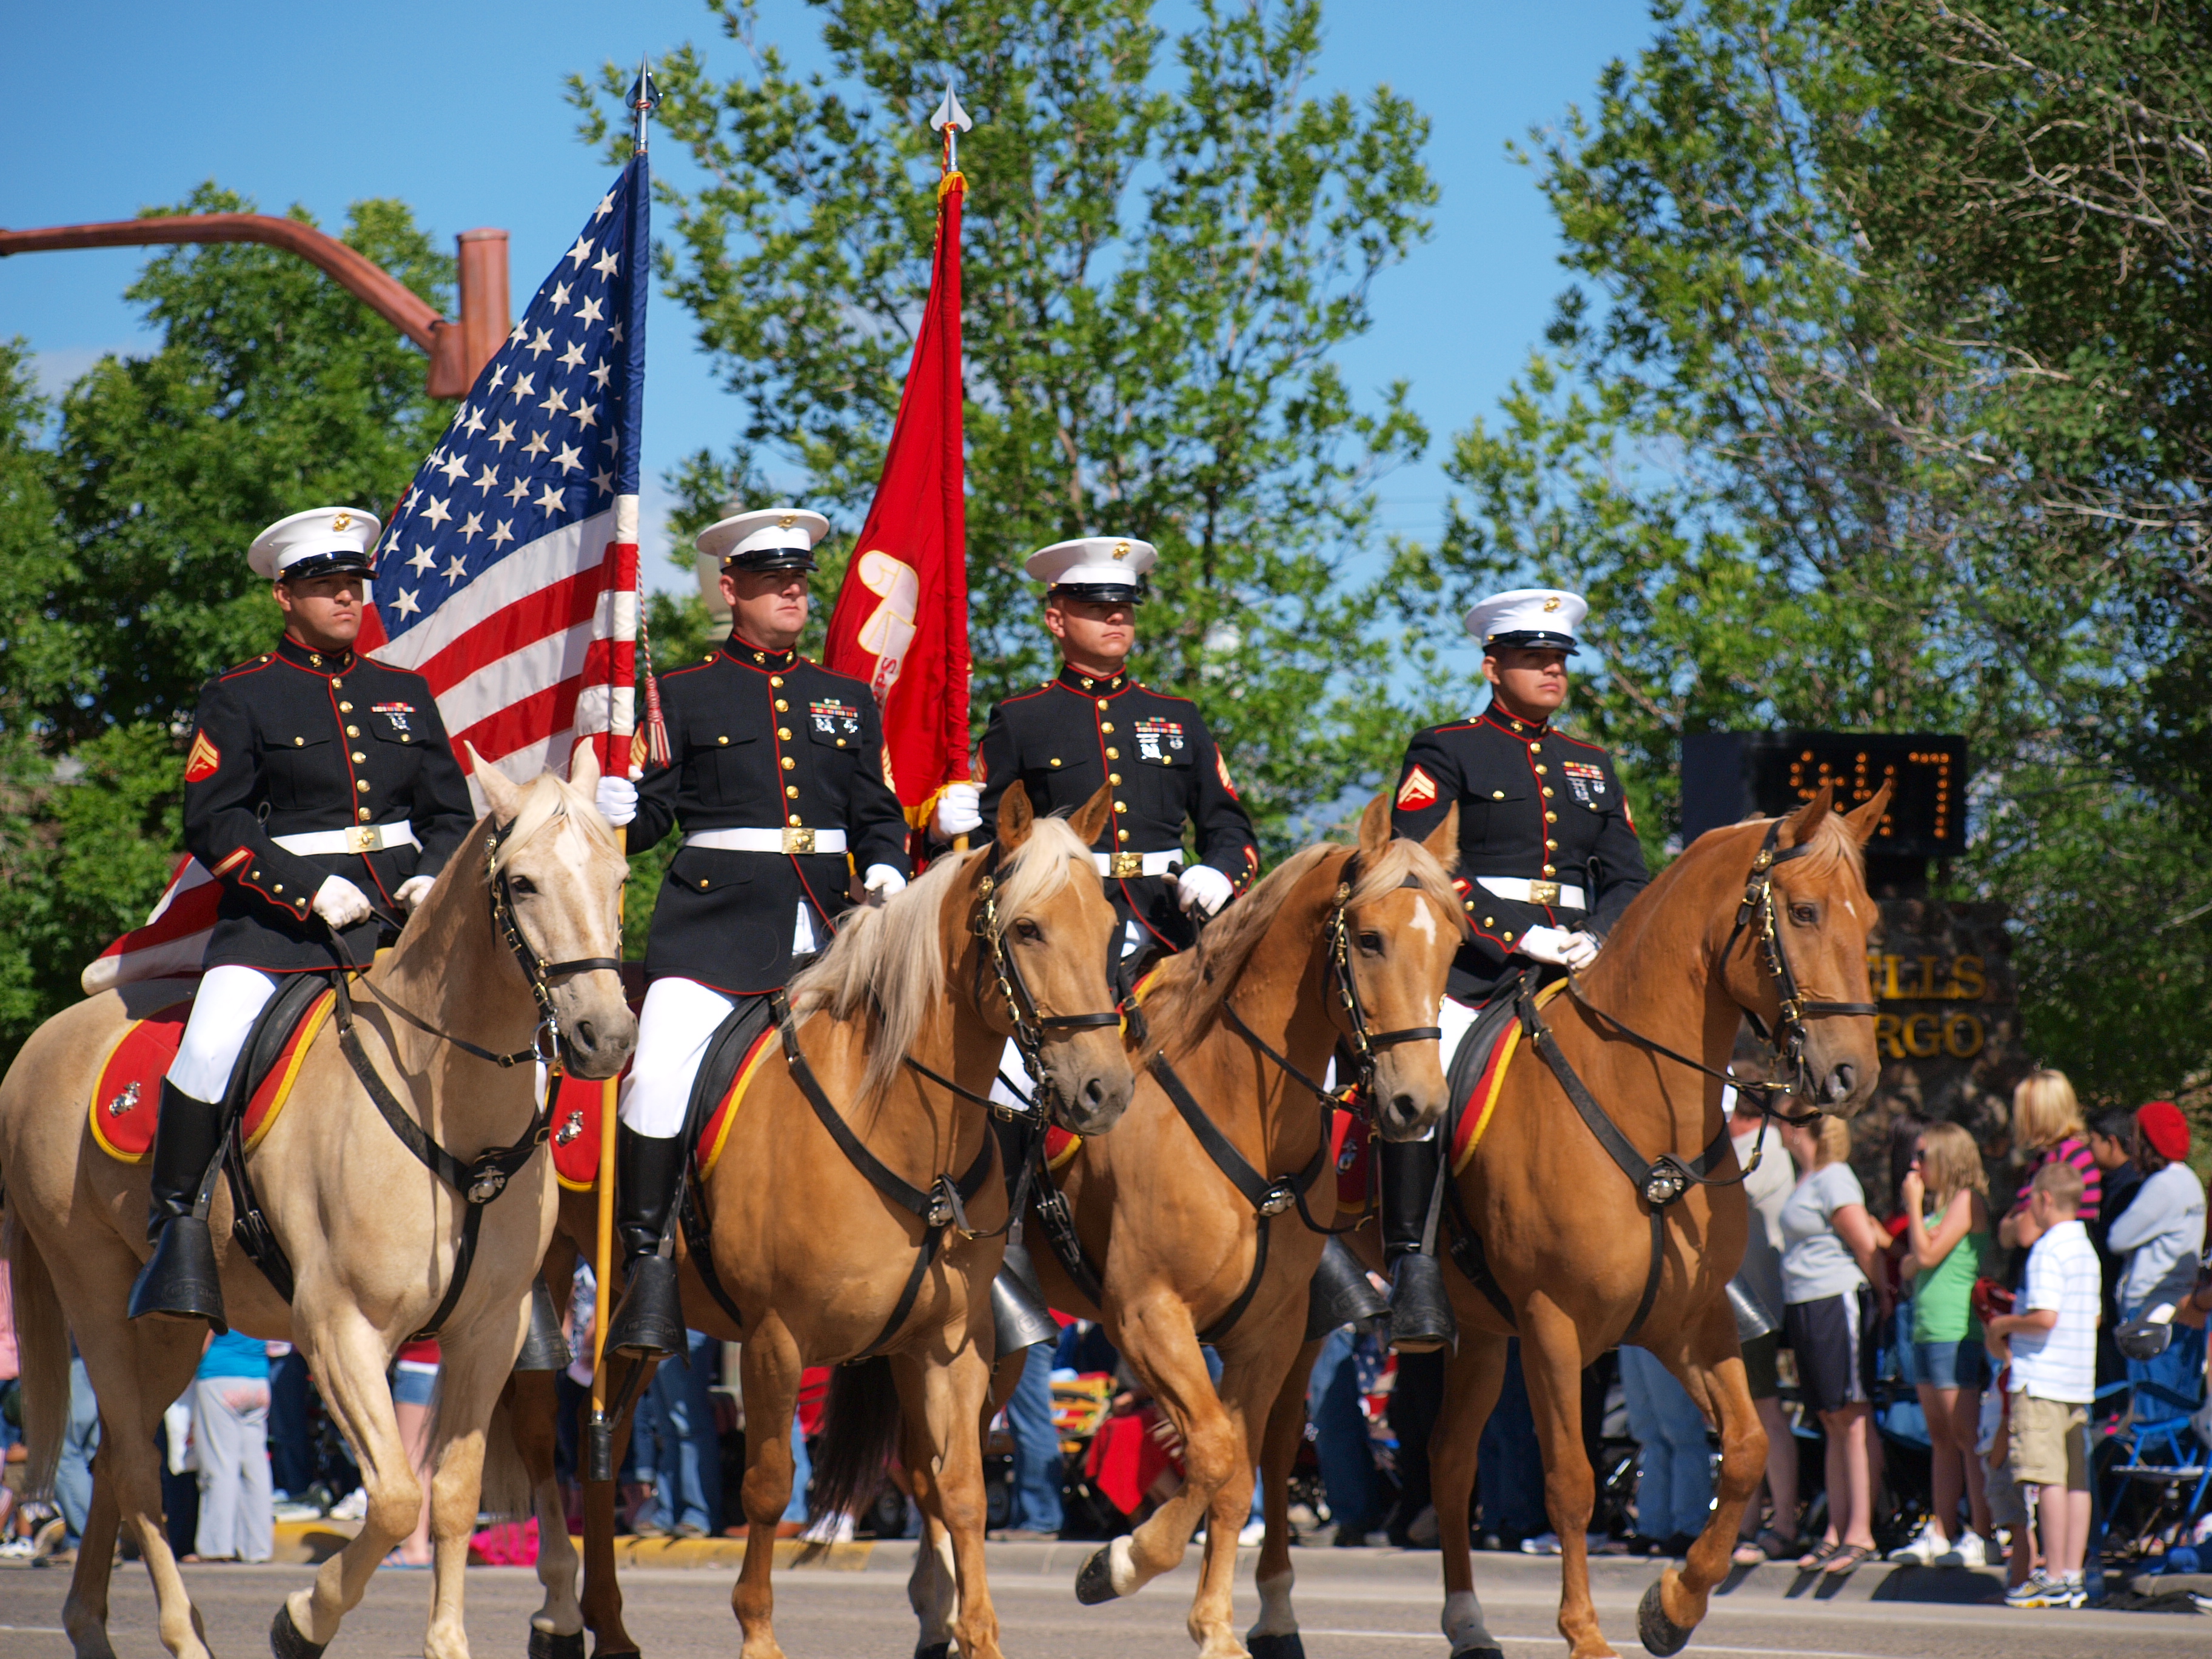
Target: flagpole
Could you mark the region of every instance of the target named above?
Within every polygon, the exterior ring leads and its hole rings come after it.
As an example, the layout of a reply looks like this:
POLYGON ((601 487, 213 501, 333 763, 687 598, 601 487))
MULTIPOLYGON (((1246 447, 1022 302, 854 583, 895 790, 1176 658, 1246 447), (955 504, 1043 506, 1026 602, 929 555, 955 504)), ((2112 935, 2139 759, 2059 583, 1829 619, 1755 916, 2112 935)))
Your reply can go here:
MULTIPOLYGON (((605 1362, 605 1336, 611 1313, 616 1156, 618 1117, 617 1085, 611 1080, 603 1096, 600 1114, 594 1268, 596 1287, 586 1478, 612 1480, 612 1426, 607 1417, 607 1375, 605 1362)), ((642 55, 632 95, 634 161, 647 153, 647 118, 659 99, 648 71, 648 58, 642 55)), ((627 777, 635 726, 635 698, 629 700, 629 718, 622 717, 623 701, 611 698, 609 763, 627 777)), ((632 248, 633 283, 643 280, 641 262, 650 258, 650 248, 632 248)), ((631 605, 640 605, 634 567, 630 584, 631 605)), ((627 854, 627 830, 616 830, 618 844, 627 854)), ((641 420, 641 406, 629 411, 632 422, 641 420)), ((623 913, 623 899, 618 893, 618 925, 623 913)))
MULTIPOLYGON (((958 173, 957 145, 959 133, 972 127, 972 119, 959 103, 954 82, 949 77, 944 96, 930 120, 930 125, 941 133, 939 235, 942 237, 945 220, 944 196, 948 188, 964 188, 964 179, 955 185, 958 173)), ((965 781, 970 775, 964 737, 954 763, 957 778, 965 781)), ((969 850, 970 837, 965 833, 952 837, 953 850, 963 854, 969 850)), ((964 592, 959 600, 964 605, 964 592)))

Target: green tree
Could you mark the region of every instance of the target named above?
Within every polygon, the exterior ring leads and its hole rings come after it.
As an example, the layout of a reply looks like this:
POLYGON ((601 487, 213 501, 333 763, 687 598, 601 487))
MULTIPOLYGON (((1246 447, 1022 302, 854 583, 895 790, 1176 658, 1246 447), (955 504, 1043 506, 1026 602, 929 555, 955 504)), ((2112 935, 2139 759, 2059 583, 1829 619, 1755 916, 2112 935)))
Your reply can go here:
MULTIPOLYGON (((660 187, 675 222, 663 270, 746 414, 744 453, 787 455, 805 471, 809 498, 855 526, 873 491, 928 280, 938 148, 924 121, 950 76, 979 124, 962 142, 969 557, 978 725, 993 701, 1047 672, 1047 642, 1020 557, 1067 535, 1126 531, 1162 547, 1139 670, 1164 685, 1198 688, 1257 817, 1270 827, 1394 762, 1403 722, 1376 692, 1394 663, 1377 590, 1346 580, 1372 529, 1375 476, 1426 441, 1397 384, 1363 409, 1329 356, 1367 326, 1370 284, 1425 233, 1436 192, 1421 161, 1426 119, 1385 87, 1360 100, 1307 91, 1322 40, 1319 0, 1202 1, 1189 32, 1170 41, 1143 1, 819 0, 833 73, 800 80, 757 38, 743 0, 708 0, 747 69, 726 82, 688 46, 663 62, 660 121, 708 176, 695 195, 660 187)), ((610 65, 596 92, 575 83, 588 137, 624 154, 612 117, 626 75, 610 65)))

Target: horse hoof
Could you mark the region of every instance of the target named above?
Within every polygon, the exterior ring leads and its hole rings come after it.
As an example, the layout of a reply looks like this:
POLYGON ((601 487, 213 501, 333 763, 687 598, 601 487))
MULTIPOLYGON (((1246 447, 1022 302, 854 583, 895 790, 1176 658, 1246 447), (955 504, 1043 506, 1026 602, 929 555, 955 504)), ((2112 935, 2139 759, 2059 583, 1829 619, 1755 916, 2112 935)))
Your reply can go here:
POLYGON ((270 1640, 273 1659, 320 1659, 327 1644, 311 1642, 299 1631, 289 1612, 289 1604, 280 1602, 270 1628, 270 1640))
POLYGON ((915 1659, 950 1659, 951 1646, 949 1641, 924 1645, 918 1645, 915 1652, 915 1659))
POLYGON ((1087 1606, 1095 1606, 1116 1599, 1117 1593, 1112 1583, 1109 1546, 1101 1546, 1084 1564, 1076 1579, 1075 1592, 1079 1603, 1087 1606))
POLYGON ((1645 1650, 1658 1659, 1669 1659, 1686 1646, 1692 1633, 1691 1629, 1675 1624, 1663 1611, 1661 1581, 1653 1581, 1640 1601, 1638 1611, 1638 1638, 1645 1650))
POLYGON ((528 1643, 528 1659, 585 1659, 585 1638, 581 1631, 565 1635, 541 1631, 533 1626, 528 1643))
POLYGON ((1301 1638, 1297 1632, 1285 1633, 1255 1635, 1248 1638, 1247 1644, 1252 1659, 1305 1659, 1301 1638))

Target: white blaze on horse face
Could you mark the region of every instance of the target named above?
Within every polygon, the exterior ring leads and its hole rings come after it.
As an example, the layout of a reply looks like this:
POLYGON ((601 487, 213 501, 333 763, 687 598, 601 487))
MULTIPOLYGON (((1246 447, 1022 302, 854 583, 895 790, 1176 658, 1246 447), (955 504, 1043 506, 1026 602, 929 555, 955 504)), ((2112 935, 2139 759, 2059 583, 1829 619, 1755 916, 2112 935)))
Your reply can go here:
POLYGON ((1425 897, 1415 895, 1413 909, 1413 925, 1426 944, 1433 947, 1437 937, 1437 925, 1431 904, 1425 897))

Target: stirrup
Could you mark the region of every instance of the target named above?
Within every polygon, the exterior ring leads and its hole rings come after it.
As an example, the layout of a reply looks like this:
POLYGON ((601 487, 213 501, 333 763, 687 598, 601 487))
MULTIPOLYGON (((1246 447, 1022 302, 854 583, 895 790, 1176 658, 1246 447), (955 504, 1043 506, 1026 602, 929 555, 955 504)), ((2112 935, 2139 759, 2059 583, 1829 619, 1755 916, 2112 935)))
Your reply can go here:
POLYGON ((164 1224, 152 1254, 133 1282, 128 1303, 128 1316, 134 1320, 146 1316, 207 1320, 219 1335, 228 1332, 210 1228, 205 1218, 189 1213, 172 1218, 164 1224))
POLYGON ((1365 1326, 1387 1316, 1389 1307, 1370 1284, 1364 1268, 1338 1237, 1327 1239, 1310 1285, 1305 1340, 1313 1341, 1346 1323, 1365 1326))
POLYGON ((609 1350, 637 1358, 659 1358, 686 1351, 686 1341, 676 1265, 672 1259, 653 1252, 639 1257, 629 1264, 628 1287, 608 1326, 605 1345, 609 1350))
POLYGON ((1390 1303, 1390 1347, 1401 1353, 1416 1353, 1456 1346, 1456 1322, 1437 1258, 1419 1252, 1411 1252, 1400 1257, 1393 1269, 1390 1303))
POLYGON ((1010 1243, 1006 1248, 1003 1266, 991 1285, 991 1304, 994 1329, 994 1358, 1001 1358, 1017 1351, 1058 1339, 1060 1327, 1048 1311, 1028 1251, 1022 1243, 1010 1243))

